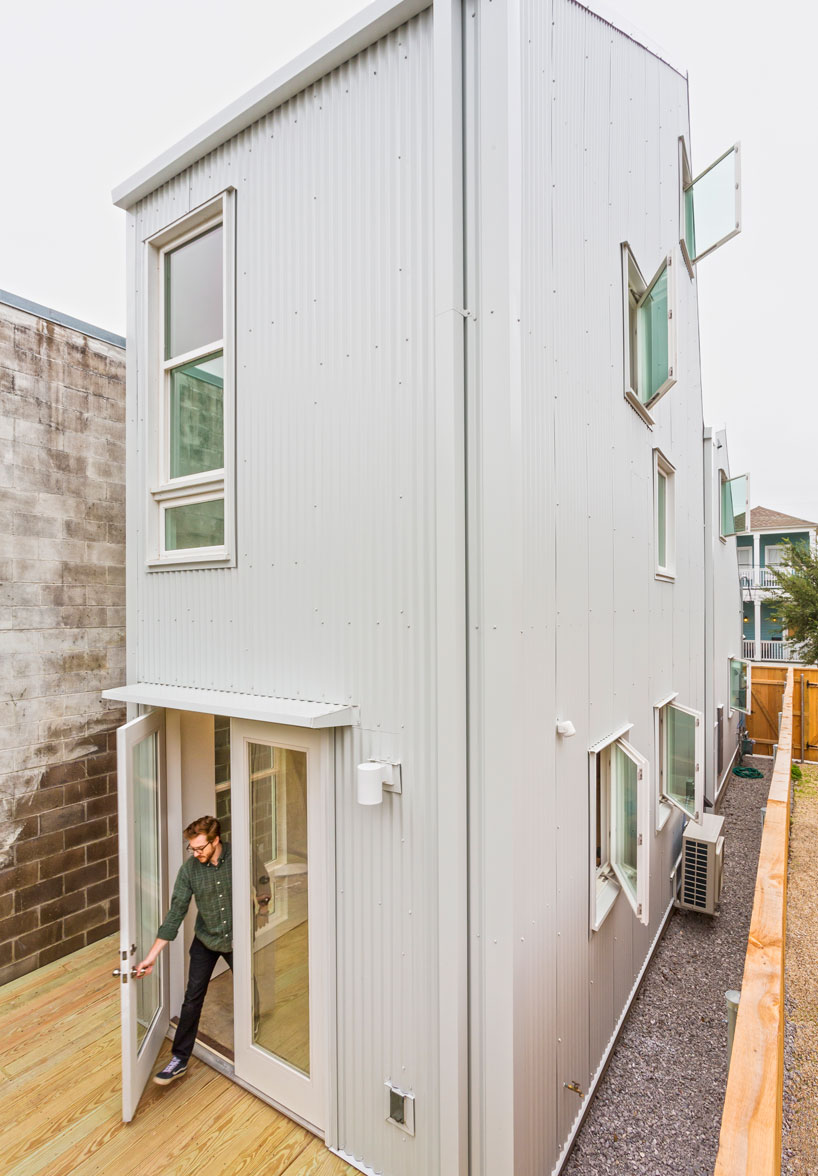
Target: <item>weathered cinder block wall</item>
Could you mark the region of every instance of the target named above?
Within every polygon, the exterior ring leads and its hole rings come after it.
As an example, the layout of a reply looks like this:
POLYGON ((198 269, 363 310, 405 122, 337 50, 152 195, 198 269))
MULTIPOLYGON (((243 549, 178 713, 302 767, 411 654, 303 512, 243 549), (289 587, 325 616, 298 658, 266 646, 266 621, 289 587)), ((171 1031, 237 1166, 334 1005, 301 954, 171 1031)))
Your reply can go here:
POLYGON ((124 408, 124 349, 15 307, 0 304, 0 984, 108 934, 116 928, 118 908, 115 727, 125 718, 121 707, 102 701, 100 691, 124 682, 124 408))

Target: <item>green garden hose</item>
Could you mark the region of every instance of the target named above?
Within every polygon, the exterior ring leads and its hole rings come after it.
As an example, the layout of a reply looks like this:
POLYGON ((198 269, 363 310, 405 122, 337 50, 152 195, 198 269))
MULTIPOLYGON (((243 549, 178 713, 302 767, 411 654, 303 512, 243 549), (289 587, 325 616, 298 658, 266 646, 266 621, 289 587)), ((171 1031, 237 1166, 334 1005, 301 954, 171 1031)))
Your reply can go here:
POLYGON ((733 774, 742 778, 751 779, 758 779, 763 778, 764 773, 752 767, 741 766, 733 768, 733 774))

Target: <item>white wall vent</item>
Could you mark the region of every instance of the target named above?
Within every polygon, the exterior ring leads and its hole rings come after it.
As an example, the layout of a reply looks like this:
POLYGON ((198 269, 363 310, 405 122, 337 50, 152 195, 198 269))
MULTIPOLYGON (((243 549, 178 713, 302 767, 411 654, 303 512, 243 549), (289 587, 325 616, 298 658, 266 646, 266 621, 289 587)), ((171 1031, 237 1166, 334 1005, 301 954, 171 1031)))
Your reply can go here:
POLYGON ((711 915, 718 914, 722 882, 724 838, 722 832, 724 817, 706 813, 700 823, 689 821, 683 833, 681 891, 677 902, 681 908, 711 915))
POLYGON ((410 1135, 415 1136, 414 1095, 403 1091, 387 1081, 385 1085, 385 1116, 388 1121, 410 1135))

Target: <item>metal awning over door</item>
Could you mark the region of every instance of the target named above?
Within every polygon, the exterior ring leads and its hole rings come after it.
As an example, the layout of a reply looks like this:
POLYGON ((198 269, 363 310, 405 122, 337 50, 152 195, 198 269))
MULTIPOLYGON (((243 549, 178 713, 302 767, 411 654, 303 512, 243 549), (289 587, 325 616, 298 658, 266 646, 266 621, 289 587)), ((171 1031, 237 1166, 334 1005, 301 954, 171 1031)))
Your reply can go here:
POLYGON ((317 729, 354 725, 359 722, 359 712, 356 706, 345 703, 283 698, 227 691, 144 683, 137 683, 103 691, 103 697, 120 702, 209 714, 317 729))

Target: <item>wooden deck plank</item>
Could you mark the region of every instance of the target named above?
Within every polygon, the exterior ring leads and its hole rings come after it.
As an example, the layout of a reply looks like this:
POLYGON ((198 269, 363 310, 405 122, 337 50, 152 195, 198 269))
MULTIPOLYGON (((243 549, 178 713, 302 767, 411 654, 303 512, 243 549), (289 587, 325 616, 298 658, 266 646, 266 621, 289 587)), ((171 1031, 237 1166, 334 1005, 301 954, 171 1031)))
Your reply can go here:
MULTIPOLYGON (((116 963, 116 940, 108 938, 0 989, 0 1093, 3 1099, 3 1176, 99 1176, 100 1172, 116 1171, 121 1176, 143 1176, 146 1163, 168 1176, 186 1176, 195 1167, 206 1167, 213 1176, 354 1176, 354 1170, 333 1155, 318 1138, 195 1058, 186 1077, 166 1088, 148 1085, 132 1124, 121 1122, 119 991, 109 974, 116 963)), ((166 1042, 156 1066, 170 1054, 170 1044, 166 1042)))

